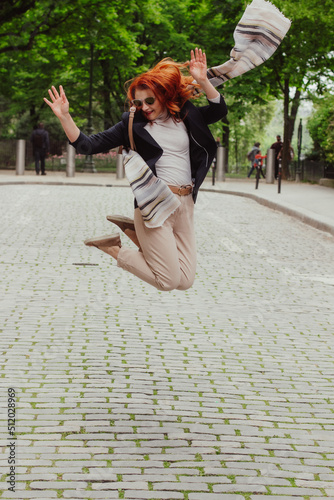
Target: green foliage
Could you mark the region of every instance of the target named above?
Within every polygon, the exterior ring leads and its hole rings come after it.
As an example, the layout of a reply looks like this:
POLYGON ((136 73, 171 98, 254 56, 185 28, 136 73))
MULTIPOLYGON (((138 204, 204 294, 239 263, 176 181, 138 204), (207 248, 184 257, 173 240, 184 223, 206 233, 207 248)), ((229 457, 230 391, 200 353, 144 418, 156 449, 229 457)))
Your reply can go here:
POLYGON ((320 156, 330 162, 334 162, 334 94, 326 94, 323 98, 318 100, 314 107, 314 111, 308 122, 308 128, 311 136, 314 142, 314 147, 316 152, 319 152, 320 156))
MULTIPOLYGON (((182 62, 188 59, 190 49, 200 45, 206 52, 209 65, 214 66, 226 61, 234 44, 233 31, 248 2, 244 0, 26 0, 2 0, 0 7, 0 137, 27 136, 38 121, 43 120, 54 134, 61 135, 43 99, 51 85, 63 84, 70 102, 71 112, 79 127, 84 128, 87 122, 89 99, 89 84, 91 49, 93 49, 93 124, 96 131, 116 124, 124 110, 125 95, 124 83, 166 56, 182 62)), ((237 158, 243 158, 252 142, 260 137, 267 121, 266 114, 272 98, 286 97, 290 106, 286 118, 292 130, 301 95, 311 89, 319 93, 324 92, 327 80, 333 76, 333 34, 332 23, 334 8, 332 0, 325 0, 320 4, 315 0, 275 0, 275 4, 292 20, 292 27, 275 55, 260 67, 229 82, 221 89, 229 105, 230 136, 232 148, 237 158)), ((222 136, 222 123, 213 127, 213 134, 222 136)))
POLYGON ((230 169, 236 170, 240 166, 249 165, 247 158, 247 154, 250 150, 255 142, 260 142, 262 149, 262 154, 266 154, 264 143, 267 136, 267 128, 275 112, 275 103, 271 101, 266 103, 259 103, 249 104, 247 111, 246 109, 242 119, 239 118, 239 113, 229 113, 229 118, 231 133, 230 142, 229 163, 230 169))

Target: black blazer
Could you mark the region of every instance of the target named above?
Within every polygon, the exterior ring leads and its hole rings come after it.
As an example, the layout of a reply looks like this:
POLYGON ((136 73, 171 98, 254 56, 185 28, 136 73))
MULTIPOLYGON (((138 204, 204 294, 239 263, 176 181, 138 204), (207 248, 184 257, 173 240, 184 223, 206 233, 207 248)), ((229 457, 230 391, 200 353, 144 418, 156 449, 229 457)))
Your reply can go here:
MULTIPOLYGON (((198 107, 187 101, 181 110, 180 117, 184 122, 189 135, 190 145, 191 172, 194 183, 193 198, 195 203, 199 188, 205 178, 215 156, 217 147, 214 139, 207 125, 214 123, 226 116, 227 108, 222 95, 219 103, 209 102, 208 106, 198 107)), ((130 147, 128 132, 129 111, 122 115, 122 120, 114 126, 100 133, 88 137, 81 132, 77 140, 72 143, 78 153, 89 155, 108 151, 119 146, 130 147)), ((164 152, 145 128, 147 121, 141 112, 136 112, 133 124, 133 134, 136 150, 156 176, 155 164, 164 152)))

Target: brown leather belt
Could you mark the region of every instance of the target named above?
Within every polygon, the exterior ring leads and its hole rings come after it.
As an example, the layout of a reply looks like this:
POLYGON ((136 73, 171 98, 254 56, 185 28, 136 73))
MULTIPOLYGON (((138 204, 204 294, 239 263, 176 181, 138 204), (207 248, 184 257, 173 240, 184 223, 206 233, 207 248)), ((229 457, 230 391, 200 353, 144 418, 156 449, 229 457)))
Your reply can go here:
POLYGON ((193 190, 193 186, 192 185, 182 186, 172 186, 168 185, 169 188, 172 192, 181 196, 183 196, 191 194, 193 190))

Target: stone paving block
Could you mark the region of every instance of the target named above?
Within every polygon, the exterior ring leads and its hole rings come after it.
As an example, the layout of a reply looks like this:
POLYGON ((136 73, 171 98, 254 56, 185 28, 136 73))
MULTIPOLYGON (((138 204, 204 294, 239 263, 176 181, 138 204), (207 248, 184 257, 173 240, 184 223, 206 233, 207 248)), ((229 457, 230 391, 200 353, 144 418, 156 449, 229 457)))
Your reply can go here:
POLYGON ((332 473, 325 474, 321 474, 320 472, 319 476, 319 479, 325 481, 334 481, 334 471, 330 472, 332 473))
POLYGON ((221 485, 213 485, 212 489, 214 493, 242 492, 263 494, 267 493, 267 490, 265 486, 261 485, 255 485, 233 484, 228 484, 224 485, 220 484, 221 485))
POLYGON ((35 480, 52 481, 56 481, 57 479, 57 474, 55 473, 51 473, 50 469, 48 469, 47 472, 41 472, 43 471, 24 473, 19 473, 19 477, 18 475, 20 481, 31 481, 35 480))
POLYGON ((244 500, 244 496, 235 494, 230 494, 218 493, 220 494, 212 493, 189 493, 189 497, 188 495, 189 500, 244 500))
POLYGON ((319 480, 313 481, 297 480, 295 481, 296 485, 301 487, 320 488, 334 488, 334 476, 330 482, 326 481, 319 480))
POLYGON ((316 495, 320 496, 322 495, 321 491, 316 489, 310 488, 301 487, 295 488, 297 487, 283 487, 285 488, 277 487, 274 487, 270 488, 272 494, 285 495, 289 495, 293 496, 295 494, 307 496, 305 495, 316 495))
POLYGON ((142 480, 140 481, 128 481, 130 482, 121 481, 111 482, 107 481, 102 483, 94 482, 92 485, 92 489, 95 490, 124 490, 128 489, 137 490, 141 491, 148 490, 148 484, 146 481, 142 480))
POLYGON ((126 490, 124 496, 125 499, 143 500, 183 500, 184 498, 183 493, 172 491, 136 491, 126 490))
POLYGON ((186 491, 190 490, 195 491, 209 491, 207 483, 203 480, 202 482, 187 482, 187 478, 181 477, 179 482, 154 482, 153 486, 153 490, 170 491, 186 491))
POLYGON ((1 498, 4 499, 12 499, 21 500, 25 499, 34 500, 50 500, 58 497, 57 492, 49 491, 50 492, 40 491, 29 491, 25 490, 27 491, 20 491, 19 493, 19 497, 17 492, 13 493, 15 492, 4 491, 1 498))
POLYGON ((62 473, 62 481, 94 481, 98 480, 102 481, 117 481, 117 475, 112 471, 114 470, 106 469, 104 470, 92 470, 91 472, 85 473, 81 471, 77 472, 66 472, 62 473))
MULTIPOLYGON (((63 460, 63 456, 59 456, 59 460, 55 460, 54 463, 56 468, 64 468, 65 473, 66 471, 68 466, 72 468, 74 466, 83 468, 84 467, 107 467, 107 463, 106 460, 100 460, 90 459, 92 458, 85 460, 63 460)), ((34 465, 38 465, 38 462, 37 464, 34 465)), ((50 464, 51 466, 51 461, 50 464)))
POLYGON ((201 472, 197 469, 183 467, 185 468, 179 468, 176 464, 170 464, 170 466, 165 468, 165 467, 156 468, 148 467, 143 467, 143 472, 144 474, 157 475, 176 475, 185 476, 188 478, 187 479, 191 480, 191 476, 198 476, 201 472))
MULTIPOLYGON (((47 460, 43 458, 35 458, 35 454, 33 458, 24 458, 23 460, 23 457, 19 456, 17 458, 18 465, 26 467, 41 466, 46 466, 51 467, 52 465, 52 460, 47 460)), ((3 465, 7 466, 8 464, 8 460, 6 460, 3 465)))
POLYGON ((45 490, 54 489, 58 490, 63 489, 65 490, 70 489, 85 490, 87 487, 87 483, 83 481, 47 481, 32 481, 30 484, 30 488, 33 489, 45 490))
MULTIPOLYGON (((305 498, 304 496, 300 496, 296 491, 296 495, 288 495, 284 496, 280 495, 266 495, 266 500, 304 500, 305 498)), ((251 500, 258 500, 258 496, 255 496, 251 495, 251 500)), ((312 499, 316 497, 311 497, 311 500, 314 500, 312 499)), ((317 497, 315 498, 319 498, 321 497, 317 497)))
MULTIPOLYGON (((81 472, 83 467, 70 465, 70 461, 66 467, 66 469, 63 467, 58 467, 55 465, 52 466, 52 472, 56 474, 63 474, 65 470, 66 470, 66 473, 72 473, 81 472)), ((43 473, 44 474, 50 472, 50 468, 48 467, 44 467, 40 466, 42 467, 31 467, 31 474, 43 473)))
POLYGON ((291 484, 288 480, 284 479, 277 478, 271 477, 265 477, 261 476, 257 477, 251 477, 247 476, 245 477, 241 476, 237 476, 235 479, 236 484, 255 485, 262 485, 271 487, 274 486, 290 486, 291 484))
POLYGON ((106 500, 110 500, 119 499, 119 493, 115 491, 108 490, 107 495, 108 495, 106 498, 106 492, 104 491, 66 491, 66 489, 63 493, 63 497, 69 500, 79 499, 86 500, 89 498, 93 499, 106 500))
POLYGON ((204 466, 204 470, 207 476, 211 477, 211 475, 216 476, 214 475, 232 476, 230 475, 237 476, 244 476, 248 477, 253 476, 257 476, 257 471, 244 468, 240 467, 240 468, 227 467, 229 468, 213 466, 213 467, 208 466, 204 466))

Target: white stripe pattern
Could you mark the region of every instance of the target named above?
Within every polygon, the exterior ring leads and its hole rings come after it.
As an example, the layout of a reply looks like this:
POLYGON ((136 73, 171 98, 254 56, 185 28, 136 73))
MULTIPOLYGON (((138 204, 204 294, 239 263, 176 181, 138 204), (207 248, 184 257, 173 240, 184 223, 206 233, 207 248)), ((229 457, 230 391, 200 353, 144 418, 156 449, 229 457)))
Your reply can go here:
POLYGON ((226 81, 236 77, 260 65, 272 56, 282 41, 291 26, 291 21, 284 16, 274 5, 265 0, 254 0, 246 9, 234 32, 235 45, 230 54, 231 59, 222 65, 208 69, 208 77, 213 86, 217 87, 226 81))
POLYGON ((130 149, 129 153, 123 150, 123 161, 127 178, 130 184, 138 206, 141 212, 145 225, 150 228, 161 227, 165 221, 180 205, 180 201, 172 192, 164 181, 156 177, 141 156, 130 149))

